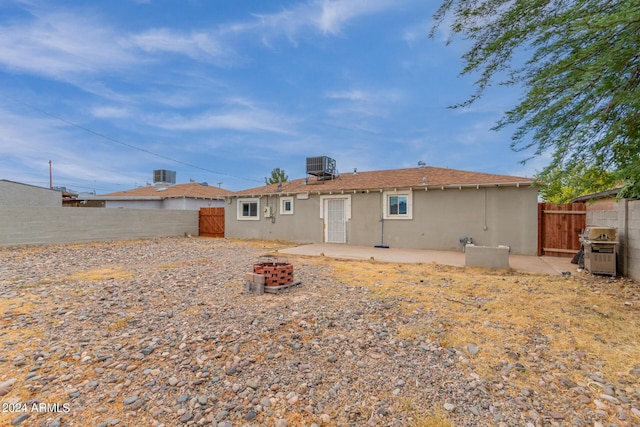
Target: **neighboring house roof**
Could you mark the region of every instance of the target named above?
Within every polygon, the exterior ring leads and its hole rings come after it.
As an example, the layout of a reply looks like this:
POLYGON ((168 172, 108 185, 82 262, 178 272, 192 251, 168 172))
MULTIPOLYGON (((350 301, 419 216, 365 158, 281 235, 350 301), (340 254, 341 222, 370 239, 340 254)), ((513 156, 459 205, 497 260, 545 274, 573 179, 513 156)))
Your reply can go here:
POLYGON ((580 202, 593 200, 607 198, 611 198, 616 197, 621 188, 616 188, 595 193, 584 195, 580 197, 574 199, 569 202, 571 203, 580 202))
POLYGON ((237 196, 317 192, 322 193, 373 190, 405 189, 409 188, 418 189, 502 186, 531 186, 535 180, 530 178, 482 173, 434 167, 424 167, 422 168, 414 168, 361 172, 340 174, 336 179, 318 180, 313 176, 306 178, 297 179, 280 184, 273 184, 240 191, 229 196, 237 196))
POLYGON ((232 194, 231 191, 217 187, 210 186, 197 183, 190 183, 186 184, 181 184, 161 186, 146 186, 124 191, 100 195, 95 197, 97 199, 117 200, 138 199, 154 199, 177 198, 220 199, 224 198, 224 196, 232 194))

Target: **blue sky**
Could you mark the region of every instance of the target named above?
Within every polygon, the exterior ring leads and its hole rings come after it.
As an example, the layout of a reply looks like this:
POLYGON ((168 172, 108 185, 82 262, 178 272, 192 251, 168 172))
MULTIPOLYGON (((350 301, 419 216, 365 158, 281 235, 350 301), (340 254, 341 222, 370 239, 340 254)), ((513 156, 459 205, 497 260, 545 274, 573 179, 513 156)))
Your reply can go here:
POLYGON ((427 37, 438 2, 429 0, 220 0, 16 1, 0 0, 0 178, 48 187, 50 159, 53 166, 53 184, 81 192, 94 190, 99 194, 128 189, 151 182, 153 169, 175 169, 179 184, 194 180, 237 190, 259 186, 275 167, 283 168, 291 179, 305 176, 305 157, 326 155, 335 159, 340 172, 416 167, 423 160, 427 165, 509 175, 532 176, 543 166, 541 158, 521 166, 526 154, 513 152, 509 147, 511 132, 492 132, 491 127, 519 98, 518 90, 495 87, 468 109, 448 109, 474 92, 473 77, 460 77, 461 56, 467 46, 463 39, 446 46, 446 26, 432 39, 427 37))

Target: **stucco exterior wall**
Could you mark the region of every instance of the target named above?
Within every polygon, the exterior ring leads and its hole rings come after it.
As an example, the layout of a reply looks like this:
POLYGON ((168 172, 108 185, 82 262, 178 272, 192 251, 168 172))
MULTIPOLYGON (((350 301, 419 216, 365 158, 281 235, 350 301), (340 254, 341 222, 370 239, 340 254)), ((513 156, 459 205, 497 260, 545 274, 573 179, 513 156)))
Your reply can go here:
POLYGON ((224 200, 217 200, 199 199, 187 197, 182 197, 178 198, 173 198, 150 200, 142 200, 138 199, 126 200, 105 200, 105 208, 145 209, 156 209, 179 210, 194 210, 198 211, 200 208, 217 207, 224 207, 224 200))
POLYGON ((7 208, 0 207, 0 246, 86 242, 93 241, 120 240, 172 236, 180 236, 186 234, 198 235, 198 211, 182 210, 147 210, 51 207, 7 208))
POLYGON ((112 209, 162 209, 162 200, 105 200, 105 208, 112 209))
POLYGON ((311 197, 305 200, 298 199, 293 195, 294 211, 293 215, 281 215, 279 211, 279 197, 271 196, 259 197, 259 220, 237 220, 238 198, 231 199, 233 203, 225 205, 225 237, 242 238, 253 238, 269 240, 281 240, 305 243, 323 241, 323 222, 319 215, 320 206, 319 197, 311 197), (271 207, 274 218, 264 218, 264 210, 266 206, 271 207))
POLYGON ((163 209, 175 209, 194 210, 198 210, 201 208, 205 208, 224 207, 224 200, 213 200, 190 198, 186 197, 184 198, 175 198, 165 199, 163 205, 163 209))
MULTIPOLYGON (((346 224, 347 244, 371 246, 383 244, 395 247, 441 250, 461 250, 460 237, 472 237, 475 244, 487 246, 509 245, 513 254, 533 255, 537 254, 537 189, 527 187, 498 187, 474 189, 416 190, 412 192, 412 219, 384 219, 384 243, 382 239, 382 192, 360 192, 343 195, 350 198, 351 216, 346 224)), ((225 211, 225 233, 226 237, 272 239, 299 242, 324 242, 323 220, 320 216, 320 195, 310 194, 308 199, 302 200, 294 197, 294 215, 280 215, 278 196, 260 196, 259 220, 237 220, 238 198, 232 198, 225 211), (273 218, 265 218, 263 212, 264 206, 272 206, 273 218)))
POLYGON ((45 206, 58 207, 62 206, 62 192, 48 189, 14 182, 0 180, 0 207, 21 206, 45 206))

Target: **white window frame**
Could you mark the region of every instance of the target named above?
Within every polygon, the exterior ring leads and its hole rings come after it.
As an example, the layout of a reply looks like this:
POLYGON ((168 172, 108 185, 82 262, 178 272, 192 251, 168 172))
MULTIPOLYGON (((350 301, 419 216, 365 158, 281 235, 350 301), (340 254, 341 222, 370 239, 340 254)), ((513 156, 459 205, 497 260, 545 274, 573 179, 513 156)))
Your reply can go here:
POLYGON ((290 215, 294 214, 294 197, 281 197, 280 200, 280 214, 283 215, 290 215), (286 209, 286 205, 288 201, 290 204, 290 209, 288 210, 286 209))
POLYGON ((260 212, 261 214, 260 205, 260 198, 243 198, 237 200, 237 220, 253 220, 255 221, 260 220, 260 212), (248 204, 251 203, 256 203, 256 216, 243 216, 243 208, 244 204, 248 204))
POLYGON ((410 189, 405 191, 389 191, 383 192, 383 219, 414 219, 412 214, 413 210, 412 191, 410 189), (407 210, 406 214, 392 214, 389 212, 390 206, 390 197, 407 197, 407 210))

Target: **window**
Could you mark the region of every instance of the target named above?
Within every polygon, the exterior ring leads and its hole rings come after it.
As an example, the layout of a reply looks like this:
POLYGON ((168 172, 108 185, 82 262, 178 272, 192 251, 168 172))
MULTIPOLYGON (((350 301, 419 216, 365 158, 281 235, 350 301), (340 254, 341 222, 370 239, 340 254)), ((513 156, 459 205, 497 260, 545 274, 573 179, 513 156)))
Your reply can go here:
POLYGON ((283 215, 290 215, 294 213, 293 208, 293 202, 294 198, 292 197, 281 197, 280 200, 280 214, 283 215))
POLYGON ((407 215, 407 202, 408 196, 389 196, 389 215, 407 215))
POLYGON ((259 199, 255 198, 250 199, 238 199, 238 203, 237 220, 259 220, 259 199))
POLYGON ((411 191, 399 192, 396 191, 392 192, 384 192, 384 204, 383 208, 384 210, 383 214, 385 219, 412 219, 412 195, 411 191))

